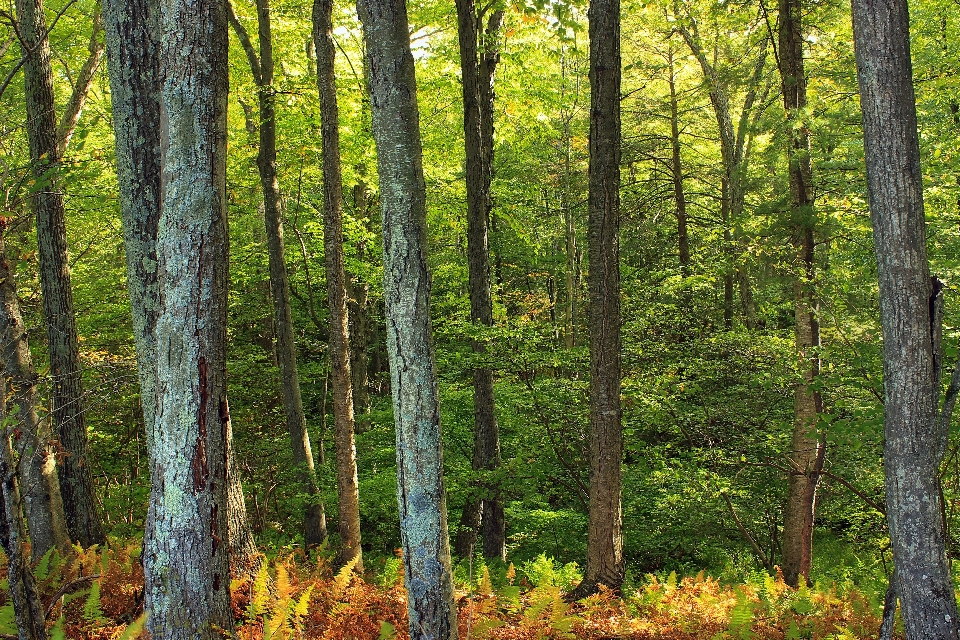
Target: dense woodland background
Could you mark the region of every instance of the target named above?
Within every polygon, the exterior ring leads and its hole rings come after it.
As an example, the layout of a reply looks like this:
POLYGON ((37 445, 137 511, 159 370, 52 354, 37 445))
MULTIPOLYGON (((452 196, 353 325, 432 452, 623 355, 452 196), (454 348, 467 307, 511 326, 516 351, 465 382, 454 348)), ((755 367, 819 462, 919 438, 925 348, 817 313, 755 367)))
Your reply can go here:
MULTIPOLYGON (((803 2, 807 104, 792 121, 785 114, 777 61, 777 7, 754 1, 647 3, 623 1, 622 158, 621 214, 624 593, 659 580, 703 572, 726 583, 760 581, 780 563, 795 390, 804 373, 795 348, 795 285, 806 273, 797 258, 786 151, 798 126, 810 131, 815 279, 807 285, 819 310, 821 371, 814 384, 824 401, 815 426, 827 449, 817 500, 812 582, 859 590, 878 607, 893 567, 883 512, 881 349, 876 266, 865 188, 862 130, 848 4, 834 0, 803 2), (727 207, 718 118, 710 97, 722 91, 736 138, 742 206, 727 207)), ((492 563, 494 582, 506 583, 508 562, 569 589, 586 555, 589 473, 588 399, 587 186, 589 107, 586 7, 573 2, 505 5, 495 86, 494 159, 490 232, 493 326, 470 322, 461 74, 454 5, 428 0, 409 3, 423 143, 434 327, 451 540, 457 536, 461 510, 481 485, 498 487, 505 508, 507 564, 492 563), (493 370, 503 465, 494 472, 473 471, 473 369, 493 370)), ((67 228, 95 496, 109 540, 120 546, 143 535, 150 482, 134 349, 116 180, 109 82, 105 57, 100 63, 63 161, 67 228)), ((257 546, 271 557, 304 548, 304 505, 313 501, 298 474, 285 421, 258 160, 258 91, 245 51, 231 30, 227 177, 230 245, 228 384, 235 453, 257 546)), ((360 527, 367 571, 389 571, 399 542, 395 442, 386 353, 378 187, 360 27, 352 4, 337 3, 333 14, 344 192, 344 242, 353 350, 360 527)), ((309 5, 281 0, 271 4, 279 184, 299 381, 327 523, 338 516, 323 219, 319 105, 309 5)), ((958 355, 956 272, 960 266, 960 104, 958 96, 960 6, 953 0, 924 0, 911 3, 912 46, 931 271, 945 283, 944 385, 958 355)), ((49 378, 34 221, 28 209, 31 179, 22 78, 13 74, 0 99, 0 175, 7 256, 14 270, 29 340, 46 399, 49 378)), ((65 110, 83 66, 103 46, 98 3, 52 0, 47 6, 58 113, 65 110)), ((953 428, 941 472, 950 559, 960 555, 960 438, 953 428)), ((0 18, 0 72, 6 77, 20 58, 8 6, 0 18)), ((243 1, 232 4, 240 24, 256 35, 256 8, 243 1)), ((466 560, 456 570, 461 582, 484 573, 466 560)), ((318 551, 332 559, 339 543, 335 536, 318 551)))

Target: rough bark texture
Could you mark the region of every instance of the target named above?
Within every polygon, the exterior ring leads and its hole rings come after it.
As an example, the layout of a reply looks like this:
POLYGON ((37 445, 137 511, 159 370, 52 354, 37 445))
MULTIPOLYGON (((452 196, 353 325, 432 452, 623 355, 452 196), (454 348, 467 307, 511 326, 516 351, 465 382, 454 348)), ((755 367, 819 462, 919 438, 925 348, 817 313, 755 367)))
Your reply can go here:
MULTIPOLYGON (((29 561, 23 548, 26 538, 21 515, 21 497, 16 474, 17 461, 11 446, 11 428, 4 426, 0 435, 0 477, 5 535, 4 546, 8 561, 8 579, 18 633, 20 640, 46 640, 47 636, 44 612, 29 561)), ((6 394, 5 384, 0 380, 0 392, 6 394)), ((0 416, 5 416, 6 411, 0 408, 0 416)))
MULTIPOLYGON (((69 551, 70 544, 56 470, 55 457, 50 445, 51 435, 47 422, 39 420, 36 407, 36 390, 37 380, 16 289, 15 278, 5 254, 3 231, 0 227, 0 341, 2 345, 3 369, 7 394, 5 404, 17 409, 16 435, 11 444, 16 454, 17 465, 10 468, 19 474, 18 496, 23 496, 22 504, 29 530, 33 560, 38 561, 52 548, 57 548, 63 555, 69 551)), ((20 497, 18 497, 16 516, 19 520, 20 497)))
POLYGON ((931 283, 927 258, 915 101, 910 54, 908 9, 905 1, 853 0, 854 40, 863 119, 867 183, 878 266, 881 320, 883 333, 885 438, 884 461, 887 517, 905 633, 909 640, 933 638, 954 639, 958 638, 958 614, 950 568, 946 555, 941 500, 937 472, 946 447, 948 433, 939 426, 937 418, 939 382, 935 377, 931 314, 931 283))
POLYGON ((621 69, 620 46, 620 0, 592 0, 589 9, 591 106, 588 212, 590 323, 591 380, 590 385, 590 506, 587 557, 583 582, 574 592, 580 598, 602 585, 618 590, 624 578, 621 491, 621 463, 623 448, 620 395, 620 376, 621 372, 619 236, 620 210, 620 91, 621 69))
MULTIPOLYGON (((127 288, 130 297, 141 394, 141 403, 149 446, 156 414, 156 326, 159 309, 157 235, 160 210, 160 141, 159 102, 160 76, 157 45, 159 4, 157 0, 104 0, 103 7, 107 53, 110 62, 110 78, 116 145, 117 169, 128 273, 127 288)), ((259 557, 246 519, 241 487, 230 457, 228 473, 229 509, 231 564, 241 573, 256 565, 259 557)), ((153 525, 152 516, 147 519, 148 539, 153 525)))
POLYGON ((384 263, 384 293, 393 405, 397 436, 398 499, 411 639, 449 640, 457 638, 456 609, 453 593, 442 468, 442 454, 436 369, 431 336, 429 269, 426 258, 426 199, 413 57, 410 48, 405 0, 358 0, 358 13, 362 20, 367 54, 373 130, 377 150, 383 223, 384 263))
POLYGON ((53 422, 64 453, 59 478, 67 524, 71 538, 85 547, 105 541, 94 494, 91 466, 89 462, 75 318, 67 252, 64 197, 56 175, 60 160, 60 148, 57 135, 50 50, 41 0, 17 0, 17 9, 22 38, 33 53, 23 66, 31 160, 36 181, 45 185, 34 195, 32 205, 36 216, 41 285, 52 380, 53 422))
POLYGON ((160 95, 161 165, 161 213, 158 225, 157 253, 160 297, 157 324, 157 414, 150 437, 152 486, 150 514, 155 523, 144 543, 145 608, 149 613, 147 626, 152 638, 181 639, 219 638, 233 623, 229 600, 227 472, 229 411, 226 396, 226 342, 227 238, 225 191, 227 69, 227 20, 225 3, 215 1, 161 0, 159 16, 159 67, 163 72, 160 95))
POLYGON ((324 247, 330 326, 329 339, 332 376, 338 500, 338 528, 340 536, 339 562, 343 564, 357 558, 356 568, 362 570, 358 483, 354 434, 354 409, 350 351, 349 320, 343 245, 342 177, 340 160, 339 113, 336 92, 335 47, 332 35, 333 0, 315 0, 313 7, 313 30, 317 62, 317 79, 321 105, 322 161, 324 192, 324 247))
POLYGON ((789 478, 782 539, 784 578, 788 585, 797 586, 800 579, 809 582, 810 576, 817 486, 824 459, 823 445, 816 429, 818 416, 822 409, 821 395, 813 386, 820 371, 819 349, 820 337, 816 298, 813 289, 815 276, 814 235, 815 217, 812 194, 812 174, 809 131, 803 123, 796 123, 806 105, 806 79, 803 60, 802 0, 780 0, 778 27, 779 52, 778 61, 781 78, 783 102, 790 134, 788 150, 791 204, 790 217, 794 232, 793 242, 796 253, 794 266, 795 345, 802 376, 794 391, 794 420, 789 465, 792 470, 789 478))
MULTIPOLYGON (((467 203, 467 244, 471 321, 490 327, 493 321, 489 257, 488 223, 492 206, 491 192, 493 149, 493 81, 497 57, 495 47, 488 46, 482 58, 478 58, 478 42, 480 35, 476 6, 473 0, 456 0, 464 109, 465 164, 467 203)), ((498 496, 498 488, 481 482, 465 504, 455 548, 457 554, 464 557, 472 554, 476 536, 482 525, 483 531, 483 549, 485 557, 503 559, 505 555, 505 538, 503 508, 498 496)), ((500 463, 500 447, 494 400, 494 376, 491 368, 481 366, 473 370, 474 390, 474 444, 472 466, 475 473, 496 469, 500 463)), ((494 12, 487 30, 487 42, 497 39, 503 12, 494 12)), ((482 341, 474 341, 473 350, 482 355, 487 350, 482 341)))
POLYGON ((316 477, 315 466, 301 395, 288 280, 284 255, 282 205, 277 170, 276 125, 276 104, 269 0, 257 0, 259 56, 255 51, 245 30, 230 7, 230 20, 246 53, 258 90, 259 112, 259 145, 257 163, 263 195, 263 206, 270 278, 271 297, 273 301, 277 359, 280 371, 285 417, 295 463, 298 467, 301 489, 308 499, 304 507, 304 543, 308 547, 320 544, 327 536, 324 510, 316 477))

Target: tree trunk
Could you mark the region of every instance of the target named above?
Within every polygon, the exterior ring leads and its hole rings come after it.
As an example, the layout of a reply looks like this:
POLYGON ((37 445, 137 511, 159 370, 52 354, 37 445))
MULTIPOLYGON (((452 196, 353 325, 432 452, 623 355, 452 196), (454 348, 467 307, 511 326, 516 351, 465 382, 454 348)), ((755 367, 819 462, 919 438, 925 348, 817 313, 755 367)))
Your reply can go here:
MULTIPOLYGON (((127 287, 130 296, 143 416, 150 448, 156 417, 156 367, 157 355, 156 328, 159 306, 157 235, 160 212, 160 124, 158 48, 158 4, 155 0, 104 1, 103 8, 107 54, 110 61, 110 80, 116 143, 117 170, 128 274, 127 287)), ((231 562, 238 574, 258 568, 258 557, 246 516, 238 475, 230 456, 228 474, 230 546, 231 562)), ((145 539, 152 538, 153 516, 147 518, 145 539)))
POLYGON ((60 159, 55 112, 50 50, 41 0, 17 0, 17 10, 24 43, 32 52, 23 68, 28 119, 28 134, 34 175, 37 182, 46 186, 38 190, 32 201, 36 216, 40 275, 52 380, 53 420, 64 454, 60 474, 60 488, 70 537, 85 547, 106 541, 95 499, 88 451, 75 318, 67 254, 64 196, 57 175, 60 159))
POLYGON ((74 89, 57 129, 58 155, 62 157, 66 149, 79 121, 82 110, 92 85, 104 53, 105 45, 102 35, 104 26, 102 14, 98 12, 93 16, 93 27, 88 46, 89 55, 78 74, 74 89))
POLYGON ((269 0, 257 0, 259 55, 255 51, 246 31, 237 18, 231 5, 229 11, 230 21, 246 53, 258 90, 260 115, 259 122, 259 148, 257 162, 263 195, 265 229, 267 242, 271 295, 274 307, 274 322, 277 334, 276 351, 280 370, 285 418, 290 438, 294 462, 297 466, 302 490, 307 497, 307 502, 304 506, 304 542, 306 547, 316 546, 324 540, 327 534, 324 510, 316 477, 314 460, 301 397, 288 280, 284 256, 281 201, 277 171, 275 87, 269 0))
POLYGON ((218 639, 233 623, 229 597, 227 476, 229 412, 226 396, 226 362, 225 355, 228 270, 225 184, 227 81, 227 20, 225 3, 161 0, 159 15, 159 67, 162 71, 160 96, 161 162, 161 214, 158 223, 157 251, 160 300, 156 327, 157 345, 157 415, 150 435, 152 487, 149 513, 155 522, 144 544, 145 608, 149 613, 147 627, 153 639, 218 639))
MULTIPOLYGON (((480 36, 476 6, 473 0, 457 0, 458 29, 464 106, 464 125, 466 160, 467 224, 467 240, 471 321, 489 327, 493 326, 488 237, 488 223, 492 206, 491 192, 493 149, 493 84, 496 61, 495 49, 485 51, 482 59, 478 58, 478 41, 480 36)), ((460 531, 456 541, 456 553, 463 557, 471 555, 479 527, 483 527, 483 548, 485 557, 505 558, 505 544, 503 507, 498 497, 499 489, 480 482, 480 491, 469 498, 464 508, 460 531)), ((481 366, 474 369, 474 445, 472 466, 475 473, 497 469, 500 462, 499 435, 494 403, 494 377, 492 368, 481 366)), ((486 35, 488 45, 497 38, 503 15, 499 10, 493 14, 486 35)), ((486 353, 483 341, 473 340, 473 351, 478 354, 486 353)))
POLYGON ((931 286, 927 256, 918 135, 910 53, 908 9, 905 0, 879 3, 874 0, 853 0, 854 41, 863 118, 867 184, 878 266, 880 306, 883 335, 885 436, 884 461, 887 517, 905 633, 909 640, 932 638, 958 638, 958 612, 947 554, 937 469, 946 449, 948 433, 938 423, 939 382, 935 377, 934 355, 938 347, 932 341, 931 286))
POLYGON ((339 120, 334 62, 335 48, 332 36, 332 20, 333 0, 313 0, 313 30, 317 60, 317 74, 321 108, 324 198, 324 245, 330 326, 330 353, 332 373, 338 497, 338 527, 341 545, 338 560, 342 565, 357 558, 356 567, 362 570, 358 483, 354 434, 354 411, 350 351, 349 320, 343 246, 342 178, 340 159, 339 120))
POLYGON ((738 224, 743 214, 745 199, 745 181, 747 152, 745 144, 749 117, 757 97, 757 89, 765 67, 767 52, 767 41, 763 42, 748 84, 738 123, 734 125, 726 81, 707 57, 703 49, 696 21, 689 17, 689 25, 681 25, 680 32, 698 62, 706 82, 719 133, 723 171, 721 193, 721 217, 724 229, 724 242, 728 256, 727 271, 724 276, 724 323, 727 330, 731 329, 733 322, 733 290, 735 278, 740 289, 744 323, 748 329, 754 328, 756 321, 756 310, 747 273, 732 255, 736 239, 731 231, 731 226, 738 224))
POLYGON ((671 107, 671 138, 672 156, 671 171, 674 189, 674 196, 677 219, 679 262, 682 276, 689 275, 690 256, 689 248, 687 221, 686 200, 683 185, 683 174, 681 160, 681 148, 679 134, 679 116, 678 101, 676 91, 676 69, 673 54, 673 48, 668 48, 668 55, 670 103, 671 107))
MULTIPOLYGON (((18 462, 11 446, 11 427, 4 426, 0 435, 0 478, 2 497, 3 524, 7 534, 3 544, 8 560, 8 580, 17 628, 20 640, 46 640, 48 636, 46 630, 45 617, 40 597, 30 565, 23 548, 26 538, 21 515, 21 501, 20 488, 17 483, 16 469, 18 462)), ((7 391, 4 382, 0 380, 0 392, 6 395, 7 391)), ((0 407, 0 414, 6 415, 5 408, 0 407)), ((0 255, 0 259, 5 264, 5 258, 0 255)))
POLYGON ((796 122, 806 105, 806 79, 803 60, 802 0, 780 0, 778 28, 779 50, 778 62, 781 78, 783 101, 790 138, 788 149, 792 222, 796 255, 794 269, 795 347, 802 369, 802 377, 794 392, 794 421, 789 463, 791 468, 784 514, 783 543, 783 572, 786 583, 796 587, 801 578, 809 583, 812 560, 812 550, 817 488, 824 458, 823 442, 817 432, 817 420, 822 408, 821 396, 814 386, 820 371, 819 353, 820 337, 816 299, 813 289, 815 276, 814 251, 814 220, 809 131, 802 122, 798 127, 796 122))
POLYGON ((621 462, 623 451, 620 394, 621 365, 619 240, 620 208, 619 194, 621 145, 620 108, 621 65, 620 48, 620 0, 592 0, 589 9, 591 103, 589 191, 589 267, 591 380, 590 385, 590 506, 587 557, 583 581, 574 592, 574 597, 582 597, 595 591, 600 584, 618 591, 624 579, 621 491, 621 462))
POLYGON ((436 369, 431 335, 429 270, 426 255, 426 199, 413 57, 411 52, 405 0, 358 0, 358 13, 362 20, 367 54, 373 130, 377 151, 383 221, 384 263, 384 293, 387 323, 387 340, 397 444, 398 498, 411 639, 454 640, 458 635, 456 609, 453 593, 442 464, 442 453, 436 369))
MULTIPOLYGON (((350 358, 352 381, 355 428, 357 433, 369 431, 371 406, 369 392, 368 355, 369 335, 368 284, 358 275, 347 272, 349 332, 350 340, 350 358)), ((353 188, 354 217, 363 222, 364 227, 369 226, 369 190, 362 177, 353 188)), ((362 263, 366 257, 366 241, 362 240, 357 245, 357 260, 362 263)), ((362 175, 366 172, 362 165, 358 169, 362 175)))
MULTIPOLYGON (((15 278, 5 254, 3 234, 4 229, 0 227, 0 340, 2 344, 3 366, 7 398, 4 402, 17 407, 18 415, 16 426, 18 435, 12 445, 16 450, 18 464, 10 468, 18 472, 20 485, 17 489, 17 512, 13 514, 19 521, 20 495, 28 524, 33 560, 38 561, 53 547, 64 555, 71 549, 56 470, 55 455, 50 446, 51 434, 46 422, 39 420, 36 408, 36 390, 37 380, 16 289, 15 278)), ((4 446, 11 445, 7 437, 4 446)))

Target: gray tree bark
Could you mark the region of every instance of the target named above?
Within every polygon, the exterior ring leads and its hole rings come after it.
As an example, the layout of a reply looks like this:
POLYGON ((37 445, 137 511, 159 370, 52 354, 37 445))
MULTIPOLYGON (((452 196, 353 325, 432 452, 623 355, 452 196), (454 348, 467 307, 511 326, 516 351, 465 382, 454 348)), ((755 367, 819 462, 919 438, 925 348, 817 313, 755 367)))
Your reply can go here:
POLYGON ((149 613, 147 626, 152 638, 181 639, 218 638, 233 627, 229 596, 227 489, 229 411, 226 396, 226 309, 228 244, 225 197, 227 66, 227 19, 225 2, 161 0, 159 8, 160 130, 161 212, 158 224, 157 257, 159 308, 156 327, 157 347, 157 413, 150 437, 152 488, 150 509, 154 523, 144 544, 145 608, 149 613))
POLYGON ((931 310, 934 301, 927 257, 918 135, 910 53, 908 8, 905 1, 854 0, 852 4, 854 41, 863 120, 867 184, 878 266, 884 369, 884 464, 887 518, 895 565, 896 589, 901 605, 905 634, 909 640, 958 638, 958 613, 950 567, 946 554, 938 466, 946 450, 948 432, 938 422, 939 385, 931 310))
MULTIPOLYGON (((21 495, 17 480, 16 469, 18 462, 11 445, 12 433, 15 427, 4 426, 0 435, 0 493, 2 493, 4 526, 6 533, 3 546, 8 558, 8 579, 18 633, 20 640, 46 640, 48 636, 46 631, 45 616, 30 564, 23 547, 26 538, 21 513, 21 495)), ((6 385, 0 379, 0 392, 6 395, 6 385)), ((0 407, 0 415, 6 416, 5 408, 0 407)))
POLYGON ((347 282, 344 264, 343 237, 342 176, 340 159, 339 114, 336 92, 335 47, 332 35, 333 0, 313 0, 313 33, 317 58, 317 79, 321 105, 322 161, 324 192, 324 246, 330 326, 329 340, 332 375, 338 499, 338 527, 340 538, 339 563, 344 564, 357 558, 356 568, 362 569, 359 497, 354 430, 354 405, 350 347, 349 316, 347 302, 347 282))
POLYGON ((384 260, 384 293, 387 323, 387 340, 397 444, 398 499, 411 639, 417 640, 445 640, 458 638, 456 610, 453 594, 442 465, 442 453, 436 369, 431 335, 429 270, 426 257, 426 199, 413 57, 411 53, 405 0, 358 0, 358 13, 362 21, 368 61, 368 81, 372 114, 372 129, 377 149, 383 224, 384 260))
POLYGON ((19 486, 17 490, 17 519, 21 503, 29 529, 33 561, 38 561, 53 547, 65 555, 71 548, 56 471, 55 456, 50 445, 52 435, 47 422, 39 420, 36 407, 36 388, 38 380, 34 369, 25 326, 22 319, 14 274, 6 257, 3 234, 5 229, 0 225, 0 341, 2 345, 3 368, 7 398, 4 402, 17 409, 17 418, 12 445, 18 464, 10 468, 19 473, 19 486))
POLYGON ((785 507, 782 546, 784 579, 790 586, 797 586, 800 578, 809 583, 812 560, 813 536, 817 488, 825 456, 824 444, 817 432, 817 418, 822 409, 821 395, 814 386, 820 371, 819 349, 820 343, 817 301, 813 288, 816 274, 814 259, 814 229, 816 222, 812 192, 812 170, 810 154, 810 134, 804 123, 796 124, 806 106, 806 78, 803 60, 802 0, 780 0, 778 24, 779 55, 777 59, 781 77, 783 101, 790 139, 788 149, 791 205, 790 215, 794 233, 793 243, 796 254, 794 266, 795 347, 802 371, 802 377, 794 392, 794 420, 791 447, 788 457, 791 470, 785 507))
POLYGON ((620 115, 621 60, 620 51, 620 0, 592 0, 589 10, 591 107, 588 213, 590 322, 591 379, 590 384, 590 503, 587 556, 583 581, 571 596, 579 598, 594 592, 601 584, 618 591, 624 579, 621 491, 621 463, 623 451, 620 393, 621 386, 620 287, 619 255, 621 126, 620 115))
MULTIPOLYGON (((486 35, 487 49, 479 59, 478 42, 480 38, 479 18, 474 0, 456 0, 464 109, 464 123, 467 208, 467 244, 471 314, 471 321, 488 327, 493 326, 493 316, 489 256, 488 223, 492 206, 491 192, 493 151, 493 82, 497 58, 495 42, 503 19, 503 11, 496 11, 491 16, 486 35)), ((478 531, 483 527, 483 556, 503 559, 505 555, 505 536, 503 510, 497 487, 481 482, 467 500, 462 514, 461 527, 455 546, 456 553, 463 557, 471 556, 478 531)), ((472 466, 475 473, 492 471, 500 465, 500 442, 494 402, 494 376, 491 367, 481 366, 474 369, 474 444, 472 466)), ((473 350, 480 355, 487 351, 483 342, 474 340, 473 350)))
MULTIPOLYGON (((130 298, 144 422, 150 448, 157 409, 156 386, 156 326, 159 308, 157 237, 160 208, 160 75, 157 44, 159 4, 156 0, 104 0, 103 7, 107 53, 110 62, 110 78, 116 145, 117 169, 128 274, 127 287, 130 298)), ((240 573, 258 568, 259 558, 247 520, 239 478, 230 456, 228 474, 229 507, 228 512, 231 565, 240 573)), ((152 511, 147 518, 147 538, 151 538, 154 519, 152 511)))
POLYGON ((282 206, 277 171, 276 128, 276 106, 274 80, 273 42, 271 30, 269 0, 257 0, 259 56, 255 50, 246 31, 237 18, 231 5, 229 9, 230 20, 246 53, 258 89, 259 117, 259 147, 257 161, 264 201, 264 216, 270 277, 271 296, 273 301, 276 333, 276 353, 280 371, 285 416, 295 464, 297 465, 301 489, 308 498, 304 508, 304 541, 306 548, 320 544, 327 536, 325 515, 316 476, 314 459, 301 396, 288 280, 284 255, 282 206))
POLYGON ((76 328, 67 252, 64 196, 57 177, 61 148, 57 134, 49 40, 47 36, 42 0, 20 0, 16 3, 21 35, 31 54, 23 66, 31 159, 36 182, 46 185, 34 194, 32 204, 36 217, 41 285, 52 380, 53 420, 60 443, 65 453, 59 475, 67 526, 71 537, 85 547, 106 541, 95 500, 87 442, 76 328))

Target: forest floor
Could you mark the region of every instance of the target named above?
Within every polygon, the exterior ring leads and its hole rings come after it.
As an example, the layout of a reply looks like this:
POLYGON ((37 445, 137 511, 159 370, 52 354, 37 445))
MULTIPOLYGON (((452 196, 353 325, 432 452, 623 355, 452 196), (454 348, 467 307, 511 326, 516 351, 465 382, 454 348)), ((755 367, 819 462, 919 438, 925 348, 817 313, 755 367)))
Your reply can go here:
MULTIPOLYGON (((880 621, 880 604, 853 588, 790 588, 778 577, 766 577, 757 583, 723 584, 702 574, 678 579, 674 573, 662 579, 649 575, 644 584, 621 598, 606 591, 578 603, 566 603, 560 587, 546 579, 535 585, 511 565, 492 578, 485 566, 457 590, 460 639, 527 640, 566 638, 589 640, 702 639, 847 639, 876 637, 880 621)), ((360 577, 351 565, 334 573, 327 560, 306 559, 301 551, 265 563, 256 577, 234 579, 231 588, 237 636, 240 640, 293 639, 364 640, 404 640, 409 638, 400 559, 381 561, 379 572, 360 577)), ((137 543, 104 550, 81 551, 69 558, 45 557, 35 569, 54 640, 130 640, 143 636, 143 578, 137 543)), ((16 637, 6 580, 0 593, 0 638, 16 637)))

